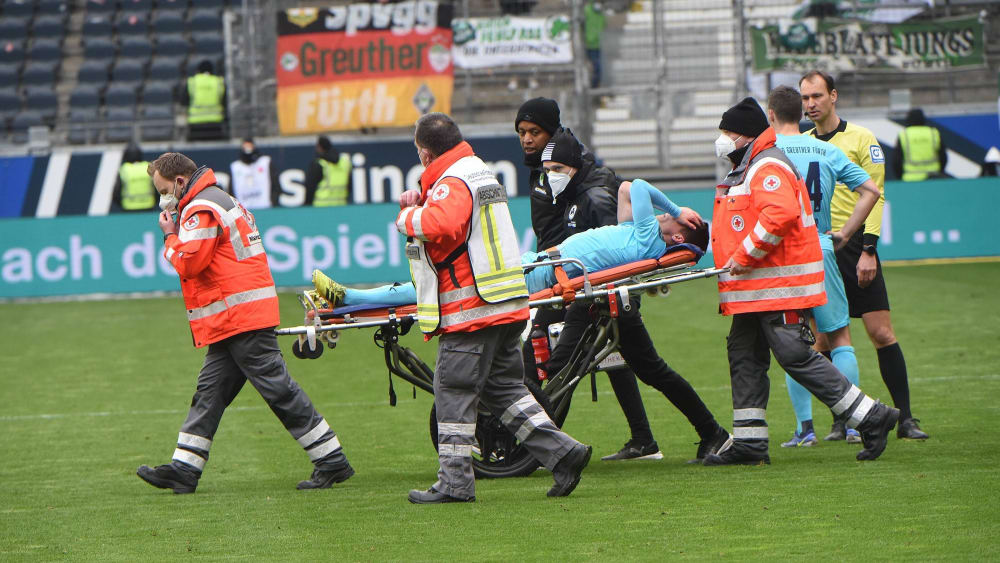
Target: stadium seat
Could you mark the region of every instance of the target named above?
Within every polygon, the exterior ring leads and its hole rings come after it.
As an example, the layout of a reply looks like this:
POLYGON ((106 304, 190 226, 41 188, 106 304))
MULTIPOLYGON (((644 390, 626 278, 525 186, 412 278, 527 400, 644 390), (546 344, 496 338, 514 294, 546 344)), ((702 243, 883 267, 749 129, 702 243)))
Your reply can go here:
POLYGON ((116 31, 121 37, 144 36, 149 32, 148 23, 148 13, 131 11, 132 12, 121 12, 118 17, 115 25, 116 31))
POLYGON ((152 0, 121 0, 121 6, 122 10, 139 11, 144 11, 148 12, 152 10, 153 6, 152 0))
POLYGON ((206 32, 210 31, 219 32, 222 28, 222 21, 219 10, 211 9, 206 9, 199 7, 191 12, 189 17, 188 28, 193 32, 206 32))
POLYGON ((51 38, 47 39, 40 39, 36 38, 32 44, 28 51, 28 58, 33 61, 54 61, 62 58, 62 48, 60 40, 51 38))
POLYGON ((55 118, 58 107, 58 100, 52 86, 40 86, 26 88, 24 106, 26 110, 33 111, 39 113, 45 121, 50 121, 55 118))
POLYGON ((37 0, 38 12, 40 14, 64 14, 68 13, 69 4, 68 0, 37 0))
POLYGON ((149 73, 150 80, 177 82, 182 76, 181 70, 183 58, 176 56, 161 56, 157 55, 153 60, 150 66, 149 73))
POLYGON ((222 9, 227 7, 228 3, 224 0, 199 0, 197 4, 199 8, 205 8, 222 9))
POLYGON ((110 79, 114 82, 140 82, 145 78, 146 64, 141 60, 120 58, 112 70, 110 79))
POLYGON ((95 106, 96 107, 71 108, 69 116, 69 125, 67 138, 70 143, 79 144, 88 144, 96 141, 97 134, 99 130, 101 120, 99 108, 95 106))
POLYGON ((110 59, 97 59, 95 60, 84 60, 79 68, 77 77, 78 83, 102 85, 108 81, 110 72, 110 59))
POLYGON ((85 59, 109 59, 114 57, 117 50, 110 38, 99 36, 86 36, 84 39, 84 55, 85 59))
POLYGON ((71 93, 70 98, 70 107, 73 109, 84 109, 93 108, 95 109, 99 107, 99 90, 97 86, 86 84, 78 84, 71 93))
POLYGON ((88 14, 111 14, 117 9, 117 0, 86 0, 86 10, 88 14))
POLYGON ((108 126, 106 130, 106 140, 109 142, 123 142, 131 140, 134 136, 134 132, 135 106, 108 107, 106 119, 108 126))
MULTIPOLYGON (((20 97, 13 86, 0 88, 0 120, 4 121, 12 117, 16 114, 21 105, 20 97)), ((0 131, 4 128, 0 126, 0 131)))
POLYGON ((207 35, 203 36, 196 36, 194 40, 194 46, 192 52, 192 57, 197 58, 215 57, 224 52, 224 41, 222 37, 217 35, 207 35))
POLYGON ((111 18, 106 14, 89 14, 85 17, 82 32, 83 38, 102 37, 110 37, 113 31, 111 18))
POLYGON ((24 40, 4 40, 0 42, 0 64, 5 63, 13 63, 22 64, 25 58, 24 40))
POLYGON ((0 85, 4 86, 13 85, 17 83, 20 70, 20 63, 0 63, 0 85))
POLYGON ((133 106, 137 103, 136 85, 129 83, 111 83, 105 92, 104 96, 105 104, 109 109, 118 106, 133 106))
POLYGON ((174 114, 171 106, 150 106, 148 105, 143 108, 141 125, 142 137, 143 140, 165 140, 172 139, 174 135, 174 114))
POLYGON ((153 47, 151 42, 147 37, 124 37, 121 43, 121 54, 126 54, 130 57, 143 57, 148 58, 152 55, 153 47))
POLYGON ((178 14, 182 14, 187 9, 188 5, 187 0, 159 0, 157 7, 157 12, 161 14, 163 13, 170 12, 178 14))
POLYGON ((0 19, 0 40, 19 40, 23 41, 28 36, 29 18, 25 17, 16 17, 9 15, 5 12, 0 19))
POLYGON ((143 100, 144 104, 153 105, 169 105, 173 103, 174 99, 174 89, 177 82, 159 81, 151 81, 146 84, 143 93, 143 100))
POLYGON ((158 34, 179 33, 183 32, 185 29, 181 11, 171 12, 173 11, 164 11, 161 7, 153 17, 152 22, 152 27, 158 34))
POLYGON ((36 16, 32 30, 32 34, 35 38, 44 37, 61 38, 65 36, 66 32, 65 16, 58 14, 48 14, 36 16))
POLYGON ((22 144, 27 142, 27 131, 29 127, 34 126, 44 125, 44 121, 39 113, 28 111, 23 111, 15 115, 11 123, 12 141, 16 143, 22 144))
POLYGON ((22 85, 38 85, 51 84, 55 81, 56 75, 56 70, 58 61, 29 61, 22 72, 21 79, 22 85))
POLYGON ((189 53, 191 46, 189 42, 180 34, 169 34, 167 35, 160 35, 157 40, 156 51, 158 55, 175 56, 185 56, 189 53))
POLYGON ((31 16, 35 10, 35 3, 31 0, 5 0, 3 3, 3 7, 2 12, 4 17, 11 16, 15 17, 26 16, 31 16))

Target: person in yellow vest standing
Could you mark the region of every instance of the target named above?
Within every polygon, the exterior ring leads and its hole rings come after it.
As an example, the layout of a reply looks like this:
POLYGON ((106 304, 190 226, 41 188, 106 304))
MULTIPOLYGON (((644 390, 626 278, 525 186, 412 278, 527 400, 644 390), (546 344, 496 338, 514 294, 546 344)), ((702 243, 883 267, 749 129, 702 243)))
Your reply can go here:
POLYGON ((187 86, 182 95, 182 103, 188 106, 188 140, 222 139, 223 133, 225 84, 223 77, 213 74, 214 68, 210 61, 204 60, 198 65, 196 74, 188 78, 187 86))
POLYGON ((897 148, 893 162, 893 168, 896 175, 904 181, 922 181, 929 178, 942 177, 947 163, 947 150, 942 140, 938 129, 927 124, 923 111, 919 107, 909 110, 906 121, 906 126, 900 133, 897 139, 897 148))
POLYGON ((350 156, 346 153, 341 153, 337 151, 328 137, 324 136, 319 136, 315 147, 317 156, 316 160, 311 164, 305 179, 306 197, 305 205, 312 205, 318 207, 325 207, 347 205, 351 198, 351 163, 350 156))
POLYGON ((140 146, 134 142, 130 142, 123 153, 122 161, 114 189, 114 201, 122 211, 130 212, 151 210, 156 207, 158 195, 147 172, 148 162, 144 159, 140 146))

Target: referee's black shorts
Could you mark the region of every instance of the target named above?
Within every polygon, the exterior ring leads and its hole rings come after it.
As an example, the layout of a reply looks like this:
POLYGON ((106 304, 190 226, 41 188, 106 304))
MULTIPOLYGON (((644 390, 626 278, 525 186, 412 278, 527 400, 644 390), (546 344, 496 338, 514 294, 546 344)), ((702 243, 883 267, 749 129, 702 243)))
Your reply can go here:
POLYGON ((876 274, 874 279, 868 287, 862 288, 858 286, 857 265, 862 253, 863 239, 863 229, 859 229, 844 248, 836 252, 837 263, 842 276, 849 308, 850 318, 860 318, 864 313, 883 310, 889 311, 889 303, 880 260, 876 253, 876 274))

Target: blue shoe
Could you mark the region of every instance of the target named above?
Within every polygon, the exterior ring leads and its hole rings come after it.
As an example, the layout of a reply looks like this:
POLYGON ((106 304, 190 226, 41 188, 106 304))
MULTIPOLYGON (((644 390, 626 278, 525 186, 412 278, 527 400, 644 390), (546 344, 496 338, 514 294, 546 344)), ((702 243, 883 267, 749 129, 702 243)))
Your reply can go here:
POLYGON ((862 443, 862 439, 860 433, 855 429, 851 428, 847 428, 846 433, 846 443, 862 443))
POLYGON ((816 445, 818 442, 814 432, 811 431, 804 435, 800 435, 797 431, 789 441, 781 444, 781 447, 787 448, 796 447, 810 447, 816 445))

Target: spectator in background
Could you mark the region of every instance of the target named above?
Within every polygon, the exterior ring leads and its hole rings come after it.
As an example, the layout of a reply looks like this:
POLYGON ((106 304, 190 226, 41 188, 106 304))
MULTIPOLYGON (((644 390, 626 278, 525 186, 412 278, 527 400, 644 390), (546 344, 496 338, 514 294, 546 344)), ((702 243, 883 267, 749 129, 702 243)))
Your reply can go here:
POLYGON ((158 195, 147 172, 148 163, 144 158, 140 146, 134 142, 130 142, 124 150, 121 164, 114 189, 113 199, 122 211, 130 212, 151 210, 157 206, 158 195))
POLYGON ((894 154, 893 163, 893 169, 896 175, 904 181, 921 181, 929 178, 942 177, 947 163, 947 150, 942 140, 938 129, 928 125, 922 109, 913 107, 908 113, 906 120, 906 126, 900 133, 897 139, 897 149, 894 154))
POLYGON ((351 162, 348 153, 339 153, 335 148, 329 138, 322 135, 318 137, 315 149, 317 158, 310 166, 305 178, 306 196, 305 205, 312 205, 317 207, 338 206, 345 205, 350 201, 351 191, 350 178, 351 174, 351 162))
POLYGON ((602 74, 601 57, 601 35, 606 25, 601 3, 591 0, 586 3, 584 9, 584 40, 587 56, 592 66, 591 87, 596 88, 600 86, 602 74))
POLYGON ((188 140, 196 140, 223 139, 223 131, 225 86, 223 77, 213 74, 214 68, 212 62, 204 60, 198 65, 196 74, 187 79, 187 88, 183 90, 181 103, 188 106, 188 140))
POLYGON ((261 155, 254 143, 253 138, 243 138, 238 158, 231 163, 231 177, 230 186, 232 195, 244 204, 245 208, 252 209, 274 207, 278 206, 277 198, 279 194, 277 176, 271 165, 271 160, 269 156, 261 155))

